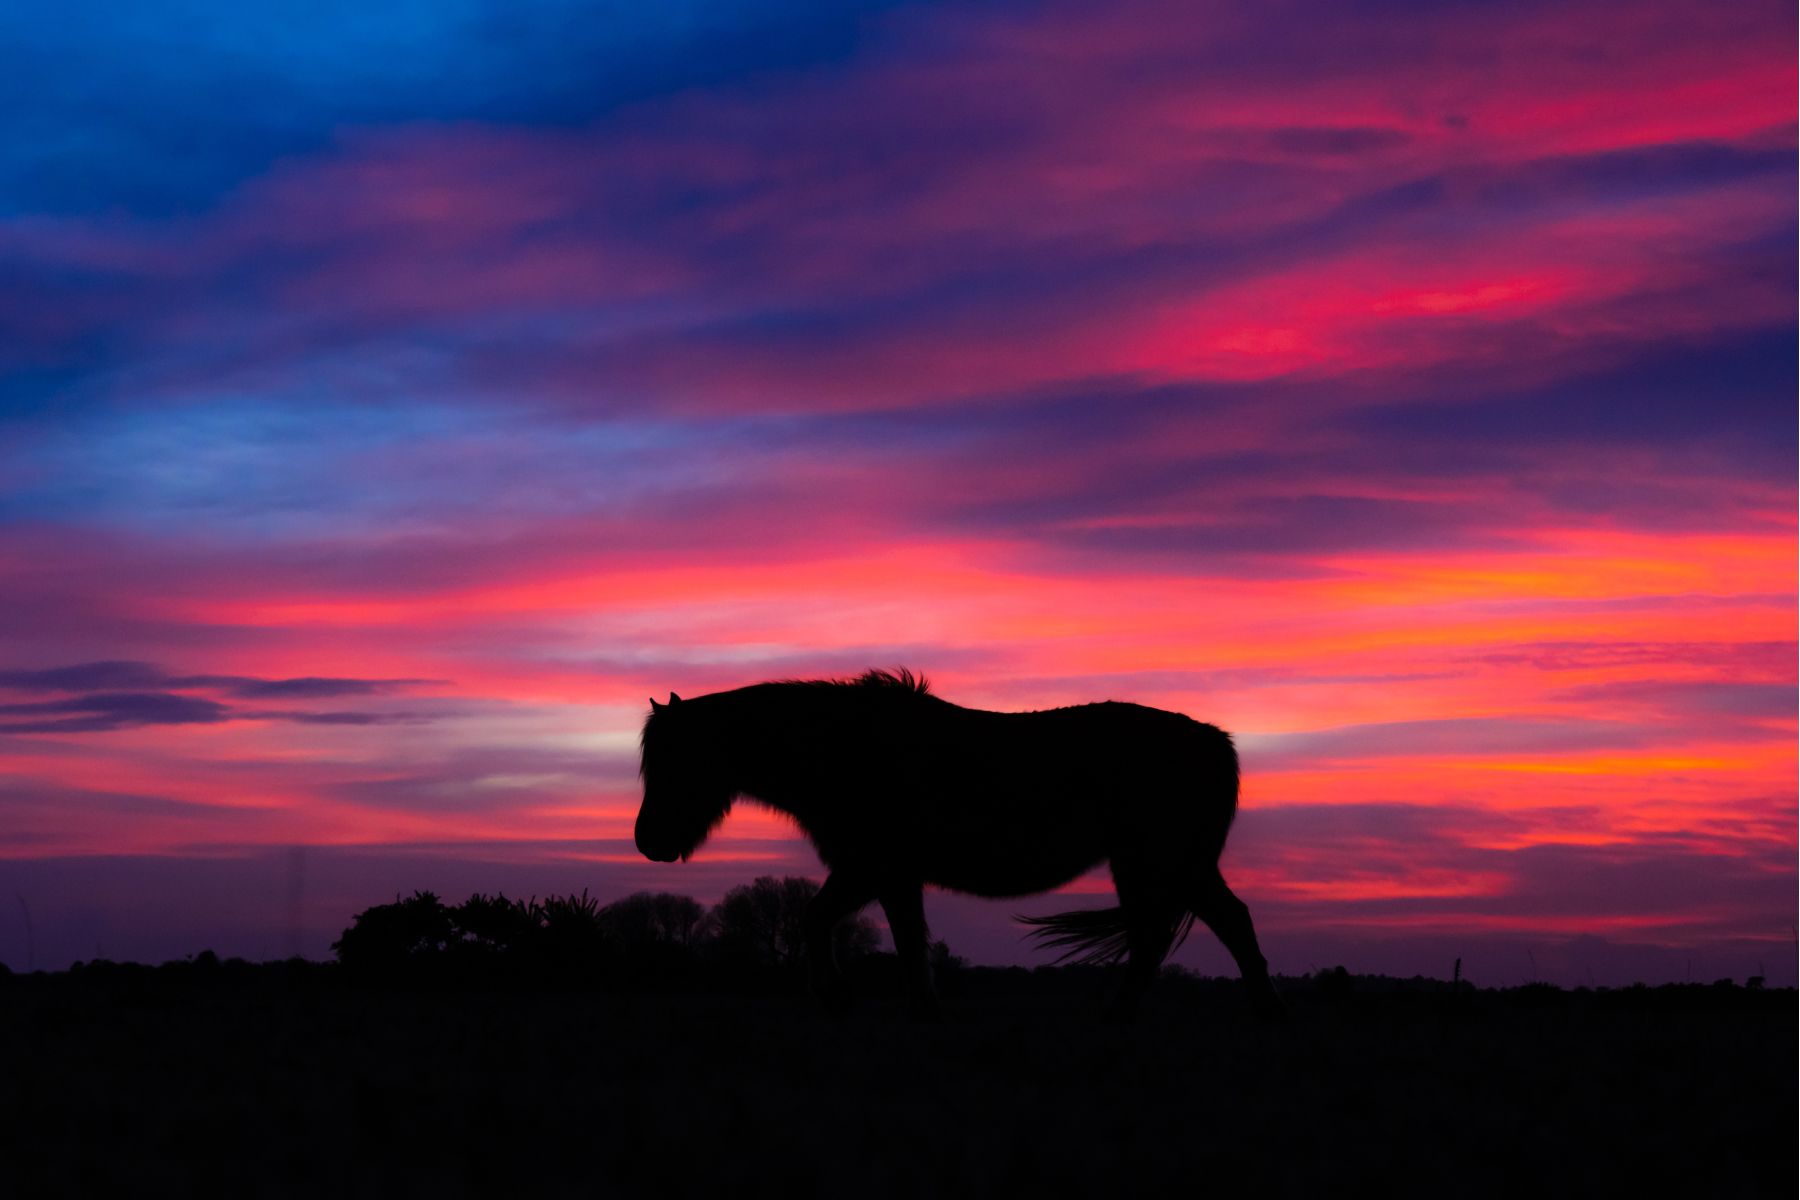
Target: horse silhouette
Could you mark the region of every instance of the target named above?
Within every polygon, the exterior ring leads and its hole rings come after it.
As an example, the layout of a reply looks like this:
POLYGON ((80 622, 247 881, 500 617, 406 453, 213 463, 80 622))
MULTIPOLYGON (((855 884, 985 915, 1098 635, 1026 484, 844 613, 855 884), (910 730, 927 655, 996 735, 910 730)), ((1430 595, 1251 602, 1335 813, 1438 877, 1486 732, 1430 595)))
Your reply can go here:
POLYGON ((637 848, 655 862, 686 861, 742 796, 791 815, 830 872, 804 919, 811 985, 830 1006, 846 1000, 831 948, 833 926, 874 900, 884 908, 916 1016, 936 1015, 922 893, 925 884, 986 897, 1013 897, 1048 891, 1107 861, 1118 893, 1117 907, 1032 919, 1038 937, 1076 962, 1127 962, 1112 1012, 1126 1017, 1197 915, 1233 954, 1257 1012, 1273 1016, 1281 1010, 1246 907, 1227 886, 1217 866, 1238 803, 1238 762, 1228 733, 1180 714, 1128 703, 1106 702, 1022 714, 959 707, 931 693, 924 678, 903 669, 844 680, 770 682, 652 706, 642 734, 643 801, 634 827, 637 848))

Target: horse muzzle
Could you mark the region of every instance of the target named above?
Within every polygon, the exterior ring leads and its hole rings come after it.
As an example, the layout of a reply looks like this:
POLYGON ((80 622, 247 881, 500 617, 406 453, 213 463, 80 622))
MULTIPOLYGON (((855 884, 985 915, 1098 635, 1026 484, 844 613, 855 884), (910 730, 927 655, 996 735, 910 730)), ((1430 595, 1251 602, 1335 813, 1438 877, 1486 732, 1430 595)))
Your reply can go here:
POLYGON ((661 863, 671 863, 687 857, 678 849, 668 845, 660 845, 638 836, 634 841, 640 853, 649 860, 661 863))

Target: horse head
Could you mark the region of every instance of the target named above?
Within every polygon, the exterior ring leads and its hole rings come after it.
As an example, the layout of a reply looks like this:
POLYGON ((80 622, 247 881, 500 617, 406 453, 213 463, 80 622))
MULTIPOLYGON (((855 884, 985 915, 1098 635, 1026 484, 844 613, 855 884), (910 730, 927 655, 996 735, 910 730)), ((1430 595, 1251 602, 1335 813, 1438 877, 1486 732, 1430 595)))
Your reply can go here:
POLYGON ((718 765, 702 725, 703 715, 672 693, 667 705, 651 700, 652 711, 643 729, 640 773, 644 782, 644 797, 635 825, 635 846, 648 858, 662 863, 688 859, 729 811, 736 791, 718 765))

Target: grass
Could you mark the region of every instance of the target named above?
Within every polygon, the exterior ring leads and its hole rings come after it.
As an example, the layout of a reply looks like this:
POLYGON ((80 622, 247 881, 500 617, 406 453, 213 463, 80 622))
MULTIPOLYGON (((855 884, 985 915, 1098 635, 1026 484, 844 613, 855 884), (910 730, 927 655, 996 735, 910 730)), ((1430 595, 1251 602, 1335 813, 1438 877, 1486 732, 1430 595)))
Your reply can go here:
POLYGON ((1135 1026, 1101 1025, 1098 972, 966 970, 950 974, 945 1024, 912 1025, 898 1000, 878 994, 845 1019, 823 1019, 803 997, 751 986, 735 994, 355 987, 331 966, 202 962, 158 969, 92 966, 71 973, 0 978, 0 1127, 9 1131, 6 1167, 19 1196, 171 1193, 258 1196, 706 1195, 781 1190, 797 1195, 1144 1194, 1248 1184, 1279 1195, 1333 1195, 1346 1190, 1454 1196, 1518 1193, 1793 1195, 1795 1180, 1795 993, 1703 987, 1564 992, 1541 985, 1495 992, 1335 973, 1284 982, 1293 1017, 1277 1027, 1253 1022, 1230 981, 1166 978, 1135 1026))

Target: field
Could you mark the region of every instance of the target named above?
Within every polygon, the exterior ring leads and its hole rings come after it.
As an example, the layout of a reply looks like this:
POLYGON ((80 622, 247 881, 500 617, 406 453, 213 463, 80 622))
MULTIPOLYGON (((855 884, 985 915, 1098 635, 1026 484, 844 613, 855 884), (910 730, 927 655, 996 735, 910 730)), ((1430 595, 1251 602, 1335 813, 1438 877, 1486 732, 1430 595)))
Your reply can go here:
POLYGON ((1328 976, 1283 982, 1292 1017, 1278 1026, 1253 1022, 1230 982, 1165 978, 1139 1022, 1122 1028, 1099 1021, 1101 977, 1089 972, 964 970, 946 981, 948 1020, 935 1026, 910 1024, 897 1001, 875 995, 844 1019, 819 1016, 804 997, 768 988, 721 994, 351 986, 332 966, 200 962, 157 969, 97 964, 62 974, 0 977, 0 1113, 13 1196, 184 1194, 241 1196, 786 1195, 1152 1194, 1250 1185, 1278 1195, 1548 1193, 1792 1196, 1796 1179, 1796 994, 1722 986, 1563 992, 1546 987, 1454 993, 1443 983, 1328 976))

